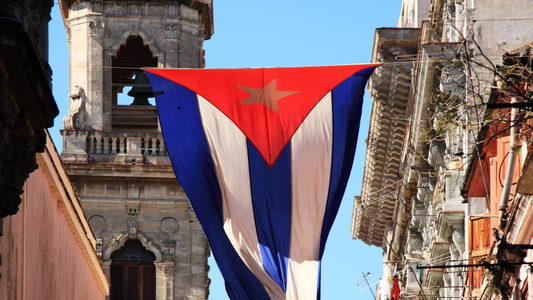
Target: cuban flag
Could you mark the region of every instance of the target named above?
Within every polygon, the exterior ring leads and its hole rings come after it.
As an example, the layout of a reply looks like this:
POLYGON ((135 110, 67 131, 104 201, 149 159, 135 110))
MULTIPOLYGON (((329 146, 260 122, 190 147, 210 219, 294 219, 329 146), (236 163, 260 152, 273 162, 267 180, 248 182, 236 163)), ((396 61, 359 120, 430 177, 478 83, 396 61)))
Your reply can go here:
POLYGON ((367 80, 377 64, 316 67, 237 69, 146 69, 155 94, 163 136, 177 177, 187 195, 204 231, 225 281, 228 294, 231 299, 316 299, 320 297, 320 264, 327 237, 340 204, 352 165, 355 150, 364 90, 367 80))

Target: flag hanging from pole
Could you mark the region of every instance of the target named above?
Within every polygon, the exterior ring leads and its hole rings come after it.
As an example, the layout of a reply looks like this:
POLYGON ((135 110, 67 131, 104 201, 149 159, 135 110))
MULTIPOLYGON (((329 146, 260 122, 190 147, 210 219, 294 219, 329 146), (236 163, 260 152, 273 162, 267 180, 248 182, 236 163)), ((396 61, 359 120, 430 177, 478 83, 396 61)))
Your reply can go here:
POLYGON ((226 289, 231 299, 318 299, 320 292, 320 262, 324 251, 325 243, 342 198, 353 162, 365 85, 377 64, 317 67, 238 69, 146 69, 155 94, 161 126, 167 149, 178 180, 186 193, 201 224, 226 283, 226 289))

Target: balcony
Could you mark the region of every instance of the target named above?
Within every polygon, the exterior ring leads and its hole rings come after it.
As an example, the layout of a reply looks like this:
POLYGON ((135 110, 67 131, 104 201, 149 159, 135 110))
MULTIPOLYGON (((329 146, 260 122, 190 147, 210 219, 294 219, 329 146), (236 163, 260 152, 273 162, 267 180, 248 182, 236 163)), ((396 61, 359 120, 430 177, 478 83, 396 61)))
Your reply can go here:
POLYGON ((103 131, 102 131, 62 130, 63 144, 62 160, 66 163, 88 163, 111 164, 146 165, 169 166, 170 162, 163 138, 160 132, 103 131))

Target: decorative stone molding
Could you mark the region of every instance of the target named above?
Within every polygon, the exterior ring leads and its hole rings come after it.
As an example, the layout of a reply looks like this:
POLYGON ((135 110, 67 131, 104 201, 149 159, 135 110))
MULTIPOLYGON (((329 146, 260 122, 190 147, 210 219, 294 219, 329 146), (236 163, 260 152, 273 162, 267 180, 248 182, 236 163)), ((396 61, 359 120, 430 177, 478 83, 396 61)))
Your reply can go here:
POLYGON ((91 37, 102 37, 104 34, 105 27, 106 27, 104 22, 99 20, 94 20, 96 21, 90 21, 89 23, 90 33, 91 37))
POLYGON ((434 187, 428 174, 419 174, 418 177, 417 188, 418 186, 417 195, 417 200, 423 203, 423 204, 430 203, 432 200, 433 195, 434 191, 434 187))
POLYGON ((429 146, 428 157, 428 163, 432 166, 433 166, 435 170, 439 170, 440 168, 445 166, 445 151, 446 147, 444 142, 443 141, 433 140, 429 146))
POLYGON ((464 182, 464 175, 459 171, 447 171, 444 177, 444 180, 441 178, 446 184, 445 191, 446 203, 445 201, 446 210, 456 210, 463 209, 463 204, 461 203, 463 199, 461 192, 461 188, 464 182))
POLYGON ((143 232, 137 231, 134 237, 130 236, 130 232, 124 232, 116 237, 114 237, 110 243, 104 246, 102 258, 104 260, 110 260, 112 253, 119 249, 123 247, 125 242, 130 239, 135 238, 140 241, 145 248, 150 251, 155 255, 155 261, 158 262, 163 261, 163 252, 160 247, 155 244, 153 240, 149 239, 143 232))
POLYGON ((201 30, 201 26, 200 23, 192 22, 184 22, 181 29, 182 32, 188 34, 195 36, 199 36, 201 30))
POLYGON ((134 217, 139 215, 140 201, 136 200, 138 201, 126 201, 126 214, 131 217, 134 217))
POLYGON ((156 289, 156 299, 161 299, 170 300, 174 299, 174 275, 176 271, 175 262, 170 262, 165 261, 163 262, 154 262, 156 269, 156 281, 159 282, 156 289))
POLYGON ((411 225, 416 228, 420 229, 424 226, 427 214, 427 209, 424 203, 420 201, 419 200, 418 202, 416 198, 412 200, 411 217, 411 225))
POLYGON ((171 265, 164 265, 162 269, 164 274, 168 276, 170 276, 174 274, 175 270, 175 266, 171 265))
POLYGON ((156 269, 164 275, 168 277, 173 277, 175 270, 175 263, 167 262, 154 262, 156 269))
POLYGON ((422 255, 423 241, 421 236, 418 232, 410 231, 409 234, 407 241, 407 252, 411 255, 412 255, 416 257, 421 257, 422 255))
POLYGON ((100 215, 92 215, 88 220, 90 226, 94 233, 99 234, 106 230, 107 224, 105 219, 106 218, 100 215))
MULTIPOLYGON (((136 238, 137 234, 137 230, 138 224, 134 217, 128 217, 127 221, 128 231, 131 238, 136 238)), ((128 216, 130 210, 128 208, 128 216)))
POLYGON ((141 37, 145 45, 147 45, 152 53, 154 57, 163 58, 167 50, 165 46, 166 42, 162 41, 155 36, 148 34, 144 31, 139 28, 137 29, 132 29, 124 30, 108 39, 106 37, 106 47, 111 55, 117 55, 116 51, 120 48, 121 44, 124 44, 129 36, 133 35, 137 35, 141 37))
POLYGON ((455 230, 463 231, 464 223, 464 211, 442 211, 438 214, 437 225, 437 229, 438 235, 441 239, 446 241, 450 239, 455 230))
POLYGON ((72 90, 69 95, 70 99, 69 111, 65 116, 63 120, 64 130, 82 130, 88 124, 87 120, 86 101, 86 97, 85 92, 83 88, 79 86, 74 86, 72 90))
POLYGON ((167 24, 165 28, 165 35, 167 39, 179 39, 180 27, 178 24, 167 24))
POLYGON ((455 229, 453 233, 451 238, 453 243, 459 252, 461 256, 462 256, 465 250, 465 242, 463 230, 459 230, 455 229))
POLYGON ((172 239, 165 239, 167 240, 163 240, 164 249, 163 251, 163 255, 164 261, 171 261, 173 262, 175 258, 175 247, 176 241, 172 239))
POLYGON ((102 258, 103 250, 103 240, 100 238, 96 238, 96 242, 95 247, 96 254, 100 259, 102 258))
POLYGON ((454 97, 461 98, 465 96, 465 92, 466 78, 464 71, 464 65, 459 62, 449 64, 445 64, 442 69, 440 83, 439 88, 444 94, 448 94, 454 97))
POLYGON ((423 246, 423 250, 428 252, 431 248, 433 244, 437 239, 435 235, 435 218, 433 217, 427 217, 429 220, 422 229, 423 246))
POLYGON ((174 217, 166 217, 161 220, 160 228, 161 232, 167 233, 168 234, 172 234, 177 232, 178 230, 179 232, 179 225, 177 221, 174 217))
MULTIPOLYGON (((135 220, 131 217, 135 217, 139 215, 141 202, 142 194, 144 194, 144 185, 140 185, 133 183, 128 183, 126 186, 126 200, 125 198, 126 213, 129 217, 127 220, 135 220)), ((130 221, 128 221, 129 225, 130 221)))

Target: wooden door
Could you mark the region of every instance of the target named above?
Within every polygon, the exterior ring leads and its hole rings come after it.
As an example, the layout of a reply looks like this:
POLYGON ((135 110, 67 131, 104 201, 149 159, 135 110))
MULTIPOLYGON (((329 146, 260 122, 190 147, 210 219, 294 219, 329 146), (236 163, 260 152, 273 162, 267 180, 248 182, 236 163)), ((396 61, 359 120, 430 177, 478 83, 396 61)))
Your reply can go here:
POLYGON ((115 253, 111 256, 112 260, 110 276, 111 285, 110 292, 110 300, 155 300, 155 293, 156 287, 155 276, 154 255, 145 249, 139 241, 133 240, 126 242, 123 248, 115 253))
POLYGON ((155 268, 153 263, 139 262, 119 262, 111 264, 111 300, 155 300, 155 268))

